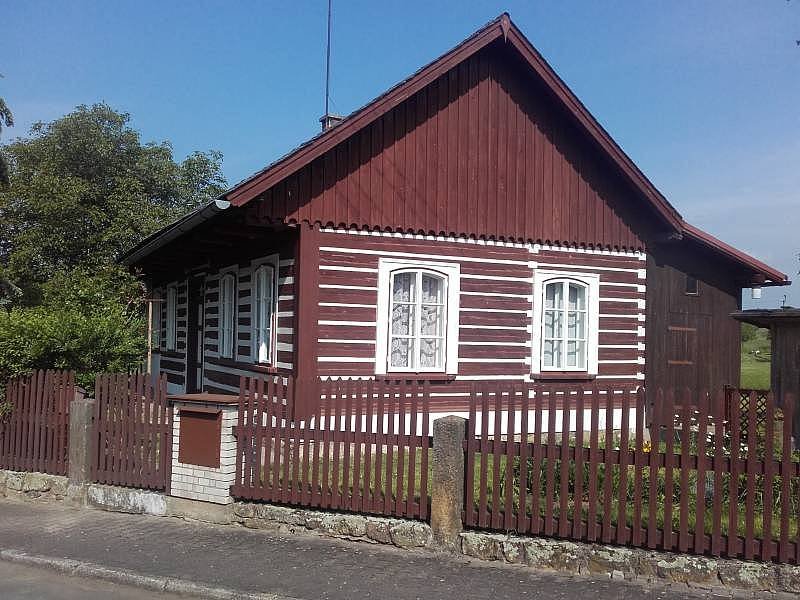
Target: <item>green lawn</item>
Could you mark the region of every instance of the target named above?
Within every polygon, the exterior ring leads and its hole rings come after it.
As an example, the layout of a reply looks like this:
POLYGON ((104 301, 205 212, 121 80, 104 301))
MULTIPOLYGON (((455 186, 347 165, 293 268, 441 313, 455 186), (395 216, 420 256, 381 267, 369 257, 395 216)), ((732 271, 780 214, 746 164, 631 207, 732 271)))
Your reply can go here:
POLYGON ((753 327, 745 324, 742 328, 741 363, 741 387, 751 389, 770 389, 770 368, 771 348, 768 330, 753 327))

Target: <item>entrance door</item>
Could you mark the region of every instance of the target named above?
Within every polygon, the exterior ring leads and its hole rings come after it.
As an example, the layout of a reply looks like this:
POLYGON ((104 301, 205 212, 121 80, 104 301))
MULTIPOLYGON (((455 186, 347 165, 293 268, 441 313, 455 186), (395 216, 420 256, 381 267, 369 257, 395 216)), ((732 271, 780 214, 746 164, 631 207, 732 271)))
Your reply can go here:
POLYGON ((194 277, 189 280, 188 286, 187 329, 186 393, 194 393, 202 391, 203 377, 204 303, 204 277, 194 277))

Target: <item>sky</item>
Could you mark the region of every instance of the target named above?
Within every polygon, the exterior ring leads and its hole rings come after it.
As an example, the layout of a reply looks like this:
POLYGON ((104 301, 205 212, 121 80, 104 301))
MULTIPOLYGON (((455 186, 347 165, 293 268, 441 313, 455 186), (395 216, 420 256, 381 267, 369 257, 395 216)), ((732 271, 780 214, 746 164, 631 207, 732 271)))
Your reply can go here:
MULTIPOLYGON (((331 95, 333 111, 346 115, 449 49, 505 10, 613 138, 688 221, 798 279, 800 268, 800 41, 800 0, 723 0, 652 2, 437 1, 431 0, 375 1, 333 0, 331 95)), ((220 150, 224 156, 224 174, 232 185, 317 133, 324 103, 326 0, 283 2, 164 1, 60 2, 1 0, 0 93, 15 114, 16 126, 3 132, 3 142, 26 134, 32 122, 56 119, 78 105, 102 101, 130 114, 144 141, 170 140, 178 160, 195 150, 220 150)), ((757 302, 745 291, 744 306, 771 308, 786 302, 800 307, 800 283, 790 287, 767 289, 757 302)))

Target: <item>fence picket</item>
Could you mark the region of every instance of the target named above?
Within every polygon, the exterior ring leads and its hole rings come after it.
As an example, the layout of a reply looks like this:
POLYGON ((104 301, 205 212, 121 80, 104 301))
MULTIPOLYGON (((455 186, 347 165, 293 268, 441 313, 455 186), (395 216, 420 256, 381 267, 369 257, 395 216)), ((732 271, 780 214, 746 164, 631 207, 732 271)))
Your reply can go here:
POLYGON ((628 543, 627 513, 628 505, 628 480, 629 446, 630 425, 629 421, 630 415, 630 390, 622 392, 622 407, 619 452, 619 470, 617 524, 616 531, 616 543, 621 545, 628 543))
POLYGON ((599 437, 599 415, 600 411, 599 400, 599 390, 597 386, 593 386, 591 392, 591 407, 590 446, 589 491, 589 501, 587 523, 587 539, 592 542, 597 540, 597 491, 598 482, 597 478, 599 459, 598 453, 599 437))
POLYGON ((691 439, 691 416, 692 397, 691 392, 688 388, 683 390, 680 419, 681 423, 680 441, 681 445, 680 452, 681 459, 680 480, 680 501, 679 530, 679 551, 684 553, 688 551, 689 543, 688 518, 689 504, 689 462, 691 439))
POLYGON ((645 403, 644 390, 640 387, 636 391, 635 423, 634 476, 633 498, 634 502, 631 539, 633 547, 643 547, 642 501, 643 470, 645 458, 644 445, 645 403))
POLYGON ((745 521, 744 556, 747 560, 753 559, 755 552, 754 526, 755 522, 755 491, 756 475, 755 471, 757 451, 757 394, 751 390, 748 400, 747 440, 746 477, 745 521))
POLYGON ((570 430, 570 392, 566 389, 563 394, 562 406, 561 437, 561 446, 559 450, 560 458, 560 478, 559 501, 558 534, 562 537, 567 537, 570 526, 568 515, 570 456, 569 458, 570 444, 569 434, 570 430))
MULTIPOLYGON (((794 399, 787 394, 784 398, 782 404, 783 419, 782 424, 781 464, 780 468, 781 478, 781 505, 779 549, 778 548, 779 562, 784 563, 788 562, 791 555, 789 538, 790 532, 790 506, 791 475, 794 466, 792 462, 792 426, 794 421, 793 414, 793 405, 794 399)), ((796 545, 800 548, 800 535, 798 535, 796 545)))
POLYGON ((762 487, 764 495, 763 499, 761 556, 761 560, 765 562, 771 561, 773 553, 772 515, 773 505, 773 482, 775 462, 774 457, 775 413, 775 404, 773 395, 770 391, 766 398, 766 410, 764 456, 762 460, 764 467, 764 475, 762 487))

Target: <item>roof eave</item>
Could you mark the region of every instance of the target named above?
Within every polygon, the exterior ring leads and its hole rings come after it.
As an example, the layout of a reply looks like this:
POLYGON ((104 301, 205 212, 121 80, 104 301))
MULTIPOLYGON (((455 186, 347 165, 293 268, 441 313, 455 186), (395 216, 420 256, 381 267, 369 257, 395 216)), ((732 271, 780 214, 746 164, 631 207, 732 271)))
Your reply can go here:
POLYGON ((773 268, 752 256, 735 248, 702 230, 684 221, 682 227, 683 233, 692 239, 708 247, 730 259, 746 267, 756 275, 751 283, 760 287, 781 286, 791 285, 791 282, 785 274, 773 268))

